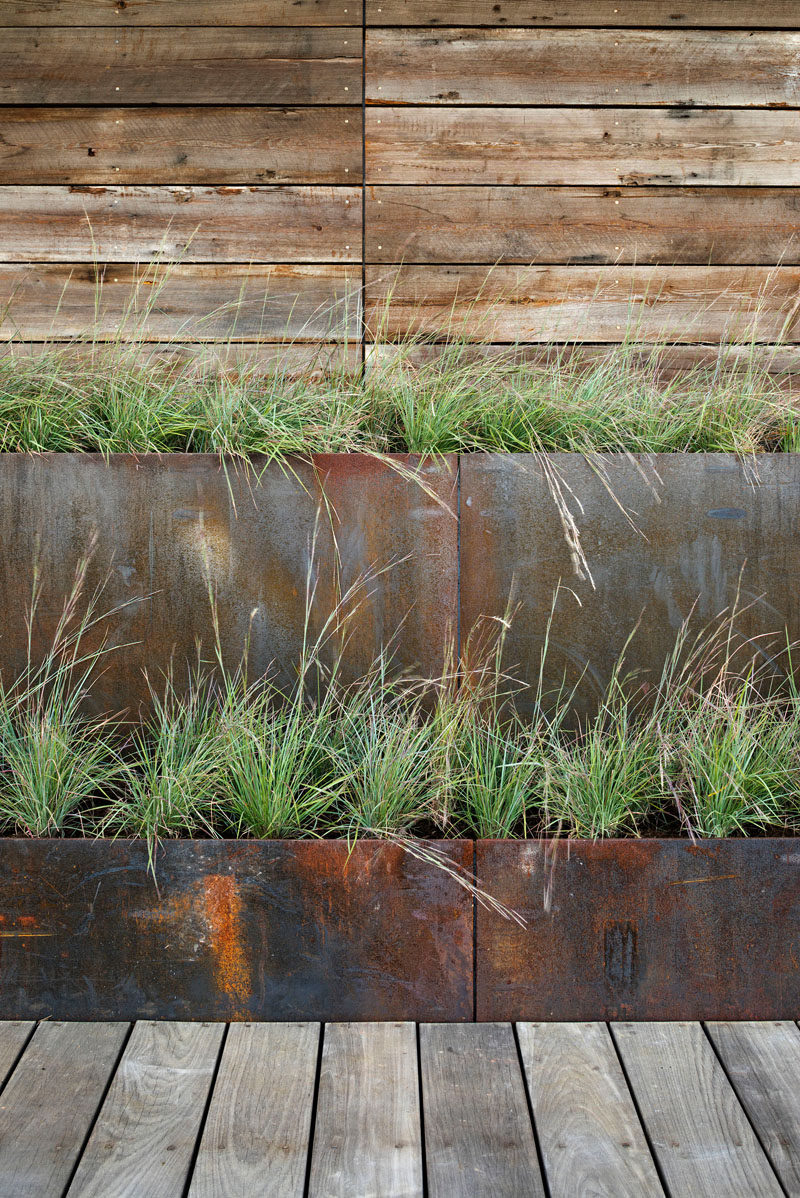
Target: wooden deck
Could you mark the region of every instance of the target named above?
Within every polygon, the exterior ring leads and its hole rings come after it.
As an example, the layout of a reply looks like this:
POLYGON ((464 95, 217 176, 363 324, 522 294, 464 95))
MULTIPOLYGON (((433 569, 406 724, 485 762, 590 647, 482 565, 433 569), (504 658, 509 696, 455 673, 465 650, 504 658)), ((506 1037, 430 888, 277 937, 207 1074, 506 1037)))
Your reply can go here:
POLYGON ((0 1024, 0 1197, 9 1198, 79 1195, 83 1198, 231 1198, 325 1196, 389 1198, 546 1195, 685 1196, 800 1195, 800 1031, 794 1023, 556 1024, 357 1024, 23 1023, 0 1024))

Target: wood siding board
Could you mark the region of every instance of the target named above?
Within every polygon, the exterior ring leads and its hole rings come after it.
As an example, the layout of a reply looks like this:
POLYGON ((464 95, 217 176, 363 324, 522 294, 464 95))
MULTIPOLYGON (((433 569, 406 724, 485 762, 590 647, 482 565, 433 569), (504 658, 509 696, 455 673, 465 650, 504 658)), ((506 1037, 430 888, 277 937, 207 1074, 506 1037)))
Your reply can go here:
POLYGON ((582 341, 613 342, 632 336, 641 341, 667 340, 685 344, 718 340, 800 341, 800 326, 788 318, 800 287, 800 270, 795 267, 499 267, 488 274, 485 266, 413 266, 396 268, 366 267, 366 321, 372 338, 381 326, 390 339, 410 333, 439 336, 456 334, 483 341, 508 342, 566 341, 577 337, 582 341), (387 318, 386 299, 392 296, 387 318))
POLYGON ((160 272, 125 265, 103 266, 46 264, 39 266, 0 265, 0 304, 8 314, 0 329, 0 338, 45 339, 52 337, 79 337, 94 328, 99 340, 114 338, 127 311, 127 336, 159 341, 172 338, 201 341, 297 340, 301 341, 352 340, 358 337, 360 270, 345 265, 293 266, 178 265, 166 267, 160 272), (101 291, 96 321, 95 307, 98 285, 101 291))
POLYGON ((324 26, 353 25, 353 5, 346 0, 237 0, 236 4, 222 4, 217 0, 121 0, 11 0, 0 7, 0 26, 151 26, 324 26))
POLYGON ((647 264, 748 264, 795 263, 800 261, 800 197, 794 189, 752 188, 670 188, 426 186, 369 187, 366 192, 366 260, 375 263, 454 263, 479 262, 600 264, 616 262, 647 264))
POLYGON ((438 30, 390 29, 369 31, 366 36, 366 96, 368 103, 443 104, 617 105, 792 106, 800 103, 800 33, 706 30, 494 29, 449 28, 438 30))
MULTIPOLYGON (((361 350, 358 344, 329 343, 307 344, 271 342, 197 343, 176 340, 172 342, 154 342, 125 347, 125 359, 169 371, 204 372, 208 369, 246 369, 256 375, 261 371, 267 373, 278 370, 290 377, 300 378, 344 369, 355 371, 360 368, 361 350)), ((98 359, 98 348, 91 341, 50 341, 0 342, 0 356, 8 354, 24 358, 36 357, 57 350, 95 363, 98 359)), ((113 362, 115 350, 112 345, 109 350, 113 362)))
POLYGON ((319 186, 237 187, 175 186, 0 186, 0 261, 130 262, 177 258, 184 262, 354 262, 361 257, 361 193, 360 188, 319 186))
POLYGON ((133 184, 358 184, 361 179, 361 111, 344 107, 155 107, 149 108, 16 108, 0 107, 0 184, 63 184, 86 185, 133 184))
POLYGON ((366 0, 366 21, 368 26, 416 25, 545 26, 623 27, 628 26, 767 28, 800 29, 800 3, 796 0, 772 0, 767 9, 748 0, 703 0, 690 4, 678 5, 672 0, 452 0, 445 6, 438 0, 366 0))
POLYGON ((377 184, 463 184, 626 185, 797 186, 800 182, 800 112, 788 111, 616 108, 498 108, 372 107, 365 113, 366 181, 377 184))
POLYGON ((361 103, 361 28, 350 27, 338 29, 193 28, 157 29, 97 28, 88 33, 78 28, 42 28, 8 28, 0 42, 0 103, 30 105, 143 103, 154 104, 332 104, 361 103))

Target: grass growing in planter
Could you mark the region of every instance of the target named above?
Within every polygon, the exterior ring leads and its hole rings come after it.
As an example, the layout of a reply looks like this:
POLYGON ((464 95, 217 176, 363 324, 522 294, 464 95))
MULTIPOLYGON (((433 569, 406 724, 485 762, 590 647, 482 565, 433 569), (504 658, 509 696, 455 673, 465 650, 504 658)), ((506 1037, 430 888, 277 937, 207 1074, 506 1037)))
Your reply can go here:
POLYGON ((694 637, 685 626, 659 680, 649 686, 626 672, 624 652, 592 719, 570 724, 571 694, 536 698, 533 717, 523 717, 514 702, 517 684, 502 671, 503 634, 471 642, 463 662, 452 663, 436 683, 393 674, 383 656, 358 684, 343 685, 336 665, 325 667, 323 650, 333 634, 333 625, 305 649, 294 688, 281 691, 266 678, 250 683, 241 671, 194 672, 186 686, 171 676, 152 687, 153 711, 144 726, 132 728, 111 717, 87 717, 81 702, 107 650, 104 645, 84 653, 81 642, 100 622, 93 596, 87 617, 75 619, 86 567, 81 568, 47 659, 0 685, 0 831, 5 834, 145 837, 238 836, 275 837, 376 836, 413 845, 417 837, 605 836, 674 834, 710 837, 800 831, 800 698, 787 649, 783 673, 775 669, 780 647, 737 639, 733 614, 694 637))
POLYGON ((407 451, 422 454, 479 451, 755 452, 800 449, 800 420, 790 393, 765 367, 760 346, 720 347, 716 362, 666 377, 669 350, 662 345, 646 353, 631 340, 590 359, 555 346, 542 348, 538 361, 525 363, 513 349, 499 356, 481 355, 475 345, 457 339, 431 359, 413 339, 371 355, 364 373, 340 368, 298 372, 288 357, 266 370, 253 361, 223 370, 210 361, 175 370, 146 355, 146 346, 119 342, 89 345, 82 354, 74 347, 52 347, 37 356, 11 352, 0 357, 0 451, 201 452, 279 456, 294 453, 407 451))

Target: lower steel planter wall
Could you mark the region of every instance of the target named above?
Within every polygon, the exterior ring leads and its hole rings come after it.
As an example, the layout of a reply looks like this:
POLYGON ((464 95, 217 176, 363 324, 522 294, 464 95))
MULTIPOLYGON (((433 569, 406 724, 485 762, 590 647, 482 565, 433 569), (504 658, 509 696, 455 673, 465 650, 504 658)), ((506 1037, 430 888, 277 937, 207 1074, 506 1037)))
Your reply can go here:
POLYGON ((167 1019, 547 1020, 749 1018, 792 1019, 800 1009, 800 839, 702 841, 669 840, 589 842, 438 842, 434 847, 456 871, 476 871, 484 888, 525 917, 525 929, 482 907, 440 867, 418 860, 396 845, 359 841, 350 851, 344 842, 173 841, 160 846, 154 882, 142 842, 0 840, 0 1018, 167 1019))

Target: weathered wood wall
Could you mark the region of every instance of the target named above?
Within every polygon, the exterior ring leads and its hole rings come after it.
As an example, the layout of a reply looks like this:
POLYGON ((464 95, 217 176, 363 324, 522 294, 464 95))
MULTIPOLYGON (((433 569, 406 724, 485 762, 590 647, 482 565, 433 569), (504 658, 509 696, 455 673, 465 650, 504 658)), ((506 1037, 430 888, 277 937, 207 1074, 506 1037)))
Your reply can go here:
POLYGON ((323 339, 355 350, 363 335, 360 290, 365 286, 366 341, 381 327, 383 302, 394 295, 387 332, 456 330, 497 343, 563 340, 616 343, 632 325, 643 341, 667 337, 695 347, 733 336, 800 343, 794 308, 800 273, 800 0, 708 0, 680 7, 669 0, 362 0, 244 0, 232 6, 204 0, 0 0, 0 310, 13 295, 13 316, 1 328, 31 340, 75 334, 96 320, 102 336, 113 329, 143 262, 178 256, 181 263, 163 285, 150 273, 139 288, 139 309, 152 299, 146 334, 152 341, 243 342, 291 337, 300 346, 323 339), (95 317, 96 278, 104 278, 103 300, 95 317))

